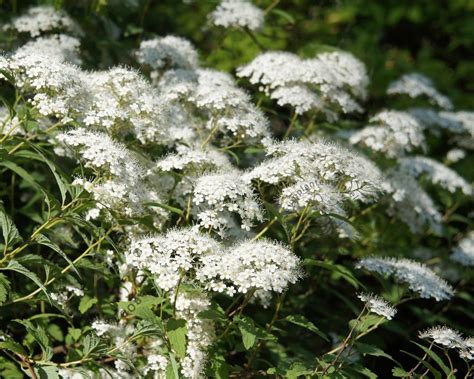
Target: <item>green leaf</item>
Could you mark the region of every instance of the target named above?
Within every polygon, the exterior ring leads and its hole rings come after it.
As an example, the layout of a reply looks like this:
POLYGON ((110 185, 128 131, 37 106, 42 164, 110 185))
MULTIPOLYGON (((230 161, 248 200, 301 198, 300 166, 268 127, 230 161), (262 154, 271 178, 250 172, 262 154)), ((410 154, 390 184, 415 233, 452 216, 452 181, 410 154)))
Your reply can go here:
POLYGON ((244 346, 246 350, 248 350, 253 347, 256 341, 257 337, 257 330, 253 322, 250 318, 246 317, 242 317, 238 319, 238 326, 242 336, 242 341, 244 346))
POLYGON ((50 248, 54 251, 58 253, 73 269, 79 276, 79 273, 75 267, 73 263, 62 250, 58 245, 52 242, 49 238, 42 234, 39 234, 35 239, 35 243, 46 246, 50 248))
POLYGON ((46 297, 50 300, 50 299, 45 287, 37 275, 26 268, 16 261, 15 260, 11 260, 8 265, 4 268, 0 268, 0 270, 9 270, 17 272, 23 275, 24 275, 30 279, 45 293, 46 297))
POLYGON ((6 276, 5 275, 0 273, 0 305, 4 303, 7 299, 8 295, 9 290, 10 292, 10 283, 6 276))
POLYGON ((170 356, 170 363, 167 368, 166 373, 166 379, 180 379, 178 367, 174 354, 171 351, 170 356))
POLYGON ((288 23, 295 24, 295 19, 287 12, 280 9, 274 9, 273 8, 272 13, 274 13, 288 21, 288 23))
POLYGON ((78 341, 82 333, 81 329, 75 328, 73 328, 69 327, 68 330, 69 335, 71 336, 74 341, 78 341))
POLYGON ((166 326, 166 330, 168 338, 172 347, 178 358, 184 358, 186 350, 186 334, 187 332, 186 321, 182 319, 169 319, 166 326))
POLYGON ((58 371, 60 369, 56 366, 51 366, 34 366, 34 370, 36 375, 38 379, 60 379, 58 371))
POLYGON ((290 315, 286 317, 285 317, 284 321, 285 320, 296 325, 303 327, 309 330, 318 335, 327 341, 329 341, 329 340, 326 335, 322 332, 310 321, 303 316, 301 315, 290 315))
POLYGON ((92 306, 98 302, 98 299, 94 297, 92 298, 87 295, 86 295, 81 298, 78 309, 79 309, 80 313, 83 314, 89 310, 92 306))
POLYGON ((386 353, 382 350, 376 346, 358 342, 357 341, 356 346, 358 351, 364 355, 369 355, 379 357, 384 357, 389 359, 393 361, 393 360, 392 356, 386 353))
POLYGON ((0 350, 4 349, 9 351, 15 353, 19 354, 25 357, 28 357, 28 353, 26 351, 23 347, 23 346, 16 342, 12 340, 8 340, 0 342, 0 350))
POLYGON ((181 216, 185 213, 181 210, 181 209, 167 205, 168 204, 162 204, 154 202, 148 202, 144 204, 148 206, 154 206, 159 207, 161 208, 177 214, 181 216))
POLYGON ((408 377, 410 374, 406 371, 403 369, 399 367, 394 367, 392 370, 392 375, 395 377, 408 377))
POLYGON ((28 332, 39 345, 43 353, 42 360, 49 361, 53 355, 53 353, 49 339, 46 332, 41 325, 35 325, 31 322, 27 320, 19 320, 17 319, 12 321, 14 321, 24 326, 28 332))
POLYGON ((0 357, 0 378, 17 379, 23 379, 24 377, 23 373, 20 370, 13 362, 9 361, 8 360, 1 356, 0 357))
POLYGON ((53 336, 53 339, 60 342, 64 341, 64 335, 62 329, 56 324, 49 324, 47 327, 47 331, 52 338, 53 336))
MULTIPOLYGON (((355 330, 359 333, 362 333, 366 331, 371 327, 380 322, 380 324, 381 324, 387 321, 381 316, 370 314, 364 316, 360 318, 358 322, 355 330)), ((357 320, 354 319, 349 322, 349 326, 352 328, 357 320)))
POLYGON ((11 219, 7 214, 2 204, 0 204, 0 226, 2 230, 3 237, 6 247, 19 241, 21 241, 21 237, 19 232, 17 228, 11 219))
POLYGON ((438 355, 432 350, 431 350, 424 346, 415 342, 414 342, 417 346, 421 348, 426 354, 434 360, 446 375, 448 378, 451 373, 451 371, 448 367, 438 355))
POLYGON ((333 272, 337 277, 341 277, 345 280, 355 288, 364 287, 364 285, 357 279, 355 277, 350 270, 345 267, 344 266, 325 261, 318 261, 310 258, 304 260, 303 265, 310 265, 320 267, 328 270, 333 272))
POLYGON ((96 335, 91 333, 87 335, 86 335, 83 341, 83 353, 84 357, 87 357, 93 354, 100 354, 98 355, 105 353, 107 350, 107 345, 101 341, 101 339, 96 335))

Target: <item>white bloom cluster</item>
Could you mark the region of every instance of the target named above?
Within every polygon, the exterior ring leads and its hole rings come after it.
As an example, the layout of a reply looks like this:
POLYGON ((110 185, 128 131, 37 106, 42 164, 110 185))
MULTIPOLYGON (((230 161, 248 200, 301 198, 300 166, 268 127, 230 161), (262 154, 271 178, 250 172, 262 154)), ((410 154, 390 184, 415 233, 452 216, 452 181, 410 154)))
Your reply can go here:
POLYGON ((340 215, 344 215, 345 213, 341 206, 343 204, 344 200, 343 196, 339 193, 335 187, 323 183, 316 179, 310 180, 302 180, 298 181, 294 184, 284 188, 280 196, 279 201, 281 208, 289 212, 297 211, 298 212, 309 206, 313 207, 323 214, 328 213, 334 213, 340 215))
POLYGON ((12 75, 15 80, 15 85, 20 91, 25 93, 26 97, 30 97, 30 101, 42 116, 55 116, 64 123, 68 122, 80 114, 84 109, 87 96, 87 92, 84 86, 84 77, 82 72, 76 67, 50 56, 39 53, 31 53, 24 54, 19 52, 6 60, 3 64, 4 68, 12 75))
POLYGON ((456 247, 454 248, 453 253, 450 258, 455 261, 460 263, 465 266, 474 266, 474 231, 470 231, 464 238, 460 240, 456 247))
POLYGON ((226 155, 217 150, 210 147, 205 149, 184 147, 178 147, 176 153, 170 154, 159 160, 156 164, 157 169, 161 171, 168 172, 173 170, 186 172, 188 174, 201 173, 206 170, 219 169, 231 169, 232 166, 226 155))
POLYGON ((357 268, 364 268, 369 271, 376 272, 383 275, 393 275, 397 281, 408 284, 409 288, 413 291, 418 293, 421 298, 433 298, 439 301, 448 300, 453 296, 454 292, 453 288, 445 281, 439 277, 430 269, 426 266, 418 262, 407 259, 383 258, 373 258, 364 258, 357 264, 357 268))
POLYGON ((462 149, 456 148, 449 150, 447 154, 446 153, 446 158, 450 163, 454 163, 459 161, 465 158, 466 156, 466 151, 462 149))
POLYGON ((147 362, 143 372, 146 376, 149 372, 153 372, 155 377, 161 378, 166 376, 166 371, 168 364, 168 359, 164 355, 158 354, 151 354, 147 356, 147 362))
POLYGON ((217 26, 222 26, 226 28, 232 27, 236 27, 246 28, 253 31, 259 29, 263 26, 264 18, 264 12, 259 8, 250 3, 248 0, 222 0, 221 2, 215 10, 208 15, 211 23, 217 26))
POLYGON ((137 71, 122 67, 117 67, 101 72, 94 72, 86 76, 91 98, 89 107, 84 113, 83 120, 86 125, 104 129, 115 135, 134 134, 143 143, 160 140, 162 142, 166 140, 166 130, 169 121, 164 110, 167 105, 156 93, 152 87, 137 71))
POLYGON ((267 154, 274 157, 264 161, 245 175, 247 180, 257 179, 270 184, 287 184, 291 185, 302 180, 310 181, 316 179, 326 184, 341 188, 340 192, 344 197, 365 202, 369 202, 376 198, 382 187, 382 174, 375 164, 363 156, 334 143, 319 140, 313 143, 289 140, 279 143, 273 143, 266 146, 267 154))
POLYGON ((422 156, 417 156, 413 157, 400 158, 398 162, 401 169, 414 177, 420 176, 422 174, 426 174, 434 184, 437 184, 453 193, 460 189, 465 195, 471 195, 473 192, 472 186, 463 178, 453 170, 438 162, 430 158, 422 156))
POLYGON ((79 152, 80 160, 85 161, 85 166, 93 169, 97 178, 91 182, 77 178, 74 183, 83 186, 85 190, 92 193, 97 203, 95 208, 88 212, 87 218, 93 219, 98 217, 102 209, 106 209, 130 216, 135 216, 147 214, 152 214, 156 217, 154 221, 158 224, 162 222, 167 212, 156 208, 152 211, 143 204, 150 202, 162 202, 156 190, 157 183, 152 186, 146 182, 144 176, 146 170, 131 151, 124 145, 115 141, 105 133, 97 132, 90 132, 83 129, 76 129, 58 135, 57 140, 79 152))
POLYGON ((440 345, 449 349, 456 349, 462 359, 469 360, 474 360, 474 338, 470 337, 464 338, 458 331, 453 329, 446 326, 437 326, 419 333, 419 337, 423 339, 428 339, 432 341, 436 344, 440 345))
POLYGON ((300 114, 311 109, 322 110, 330 120, 337 118, 337 114, 330 106, 331 104, 344 113, 360 112, 362 109, 355 99, 366 99, 366 88, 369 82, 365 66, 351 54, 344 52, 338 52, 322 53, 311 59, 301 59, 296 55, 285 52, 265 52, 256 57, 253 61, 237 70, 237 76, 248 78, 252 84, 260 84, 265 92, 278 101, 280 105, 289 105, 295 108, 295 113, 300 114))
POLYGON ((401 220, 408 226, 413 233, 420 233, 428 223, 433 231, 439 233, 442 228, 442 216, 436 207, 432 199, 413 177, 398 169, 391 169, 386 172, 386 180, 384 187, 387 192, 391 194, 393 202, 390 212, 396 213, 401 220))
POLYGON ((463 134, 465 131, 461 123, 448 115, 454 112, 440 112, 434 109, 430 108, 411 108, 407 110, 425 129, 425 130, 439 135, 439 130, 446 130, 458 134, 463 134))
POLYGON ((395 158, 408 152, 412 152, 416 148, 424 148, 425 141, 422 127, 415 118, 405 112, 384 110, 380 112, 370 119, 370 122, 374 124, 355 132, 350 138, 351 144, 362 144, 375 151, 382 152, 391 158, 395 158))
POLYGON ((187 331, 187 338, 186 355, 181 361, 181 373, 186 378, 193 379, 204 378, 204 371, 207 361, 207 350, 214 340, 215 335, 213 322, 209 320, 203 320, 198 317, 199 313, 209 308, 211 304, 208 298, 203 295, 197 294, 191 294, 180 292, 176 299, 176 316, 186 321, 187 331))
POLYGON ((223 255, 212 254, 201 258, 204 264, 202 269, 196 275, 202 281, 208 283, 206 288, 219 292, 224 292, 230 295, 237 293, 247 293, 251 290, 257 290, 263 292, 283 292, 289 283, 294 283, 300 278, 300 259, 286 247, 278 243, 267 240, 261 240, 255 241, 249 240, 240 243, 227 249, 223 255))
POLYGON ((154 70, 162 70, 166 68, 195 69, 198 65, 198 53, 192 44, 186 39, 179 37, 169 35, 171 36, 160 37, 148 40, 142 41, 136 54, 138 62, 144 65, 148 66, 154 70))
POLYGON ((410 73, 403 76, 390 84, 387 93, 390 94, 405 94, 413 98, 421 96, 427 96, 432 103, 444 109, 451 109, 452 105, 451 101, 434 88, 433 82, 427 77, 418 73, 410 73))
POLYGON ((5 29, 13 29, 21 33, 29 33, 33 38, 46 32, 57 31, 59 30, 73 32, 77 34, 81 33, 79 26, 64 12, 55 10, 53 6, 45 5, 30 7, 26 13, 16 18, 10 23, 4 26, 5 29))
POLYGON ((63 34, 53 34, 44 37, 40 37, 28 42, 20 47, 15 51, 15 55, 20 56, 30 56, 36 54, 45 55, 51 57, 55 60, 68 62, 72 64, 81 65, 80 50, 80 42, 77 38, 63 34))
POLYGON ((214 254, 221 257, 222 252, 222 248, 220 244, 210 237, 201 233, 196 229, 192 228, 179 230, 181 229, 172 230, 163 235, 158 235, 144 238, 132 239, 129 249, 126 251, 125 256, 126 263, 131 267, 149 271, 154 276, 156 285, 164 290, 168 291, 175 288, 180 281, 180 278, 187 276, 192 278, 195 271, 201 269, 203 256, 214 254))
POLYGON ((242 229, 249 231, 255 220, 259 221, 263 221, 263 213, 257 201, 257 198, 250 184, 246 182, 239 171, 236 170, 227 172, 206 174, 198 178, 195 185, 193 193, 193 203, 196 207, 195 211, 199 220, 200 225, 207 229, 211 229, 220 230, 225 228, 228 221, 234 213, 239 216, 242 229))
POLYGON ((372 294, 362 293, 357 296, 360 300, 366 303, 366 306, 370 312, 380 315, 389 320, 391 320, 396 314, 397 310, 393 307, 387 302, 379 296, 372 294))

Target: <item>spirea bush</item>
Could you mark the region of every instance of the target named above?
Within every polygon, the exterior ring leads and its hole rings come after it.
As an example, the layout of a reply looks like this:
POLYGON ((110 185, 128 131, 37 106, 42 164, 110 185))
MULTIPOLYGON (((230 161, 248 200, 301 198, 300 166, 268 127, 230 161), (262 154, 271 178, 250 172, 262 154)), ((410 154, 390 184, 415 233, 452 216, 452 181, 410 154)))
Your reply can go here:
POLYGON ((322 45, 310 54, 278 47, 278 21, 296 22, 278 1, 225 0, 210 4, 167 4, 171 15, 185 10, 190 21, 199 15, 202 23, 188 39, 171 32, 159 35, 148 31, 144 22, 152 2, 139 5, 141 24, 122 29, 114 14, 101 12, 75 17, 88 7, 79 1, 71 11, 49 5, 30 6, 2 15, 0 70, 0 338, 0 378, 305 378, 470 377, 474 374, 473 287, 474 270, 473 189, 474 111, 462 109, 436 86, 437 79, 409 69, 397 80, 385 83, 383 94, 372 95, 370 68, 350 51, 322 45), (254 54, 234 67, 229 55, 206 57, 206 44, 221 47, 221 34, 248 41, 254 54), (96 33, 101 22, 107 30, 105 37, 96 33), (104 52, 121 50, 114 61, 104 52))

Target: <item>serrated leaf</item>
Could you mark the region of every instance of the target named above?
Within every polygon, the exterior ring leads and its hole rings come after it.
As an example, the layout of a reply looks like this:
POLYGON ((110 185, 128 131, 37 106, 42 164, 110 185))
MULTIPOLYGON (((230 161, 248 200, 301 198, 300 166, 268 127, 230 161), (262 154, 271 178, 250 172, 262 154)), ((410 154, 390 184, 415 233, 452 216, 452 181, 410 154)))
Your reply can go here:
POLYGON ((83 314, 89 310, 90 308, 98 302, 98 299, 94 297, 92 298, 87 295, 86 295, 81 298, 78 309, 79 309, 80 313, 83 314))
POLYGON ((243 344, 245 349, 248 350, 253 347, 256 341, 257 337, 257 330, 253 322, 249 317, 243 317, 238 320, 238 327, 241 333, 242 339, 243 344))
POLYGON ((0 268, 0 270, 9 270, 17 272, 27 277, 33 281, 45 294, 49 301, 50 299, 45 287, 41 281, 36 274, 32 272, 18 262, 14 260, 10 260, 8 265, 4 268, 0 268))
POLYGON ((4 303, 7 300, 8 296, 8 292, 10 291, 10 283, 6 276, 0 273, 0 305, 4 303))
POLYGON ((39 234, 35 239, 35 243, 46 246, 50 248, 54 251, 58 253, 73 269, 79 276, 79 273, 73 263, 62 250, 59 246, 50 240, 49 238, 42 234, 39 234))
POLYGON ((23 379, 24 377, 23 373, 17 367, 13 362, 9 361, 3 357, 1 355, 0 358, 0 378, 17 379, 23 379))
POLYGON ((393 360, 392 356, 386 353, 382 350, 376 346, 358 342, 357 341, 356 346, 358 351, 364 355, 368 355, 387 358, 391 360, 393 360))
POLYGON ((34 370, 36 375, 38 379, 60 379, 59 374, 59 368, 56 366, 51 366, 34 366, 34 370))
POLYGON ((27 358, 28 354, 22 345, 12 340, 7 340, 5 341, 1 341, 0 344, 0 350, 4 349, 5 350, 19 354, 27 358))
POLYGON ((87 357, 93 354, 102 354, 106 352, 107 350, 107 345, 101 341, 101 339, 96 335, 91 333, 87 335, 86 335, 83 341, 83 353, 84 357, 87 357))
POLYGON ((166 332, 171 345, 178 358, 184 358, 186 351, 186 334, 187 332, 186 321, 182 319, 169 319, 166 326, 166 332))
POLYGON ((309 330, 318 335, 327 341, 329 341, 326 335, 322 332, 310 321, 303 316, 301 315, 290 315, 286 317, 285 317, 284 321, 285 320, 296 325, 303 327, 309 330))
POLYGON ((17 228, 11 219, 7 214, 2 204, 0 204, 0 227, 2 228, 2 232, 5 245, 8 246, 22 240, 19 232, 17 228))
POLYGON ((49 339, 46 332, 41 325, 35 325, 31 322, 27 320, 18 320, 14 320, 14 321, 24 326, 28 332, 39 345, 43 353, 42 360, 49 361, 53 355, 53 353, 49 339))

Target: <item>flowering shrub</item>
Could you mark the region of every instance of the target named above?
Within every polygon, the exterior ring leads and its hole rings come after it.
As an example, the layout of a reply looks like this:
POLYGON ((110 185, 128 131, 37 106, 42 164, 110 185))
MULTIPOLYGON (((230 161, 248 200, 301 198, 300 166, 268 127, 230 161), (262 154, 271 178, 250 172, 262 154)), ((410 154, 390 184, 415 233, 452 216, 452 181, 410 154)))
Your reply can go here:
MULTIPOLYGON (((6 14, 2 28, 0 64, 0 228, 0 378, 251 378, 256 377, 303 378, 470 377, 474 372, 473 290, 474 234, 472 227, 472 163, 466 165, 474 149, 474 111, 462 110, 422 72, 409 72, 385 86, 382 104, 371 105, 371 70, 351 52, 325 46, 310 55, 265 46, 268 18, 294 19, 274 1, 223 0, 211 8, 188 1, 173 8, 205 11, 202 28, 244 36, 259 51, 234 70, 220 71, 203 55, 204 47, 174 33, 158 35, 146 32, 144 21, 138 31, 116 29, 113 33, 134 39, 133 47, 109 35, 108 42, 122 47, 120 59, 115 63, 80 46, 96 37, 89 23, 99 19, 113 29, 105 14, 75 19, 80 4, 69 13, 48 5, 25 7, 20 15, 6 14)), ((141 9, 145 18, 149 1, 141 9)))

